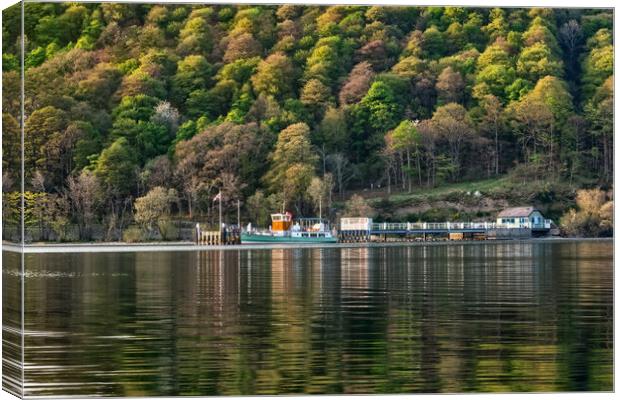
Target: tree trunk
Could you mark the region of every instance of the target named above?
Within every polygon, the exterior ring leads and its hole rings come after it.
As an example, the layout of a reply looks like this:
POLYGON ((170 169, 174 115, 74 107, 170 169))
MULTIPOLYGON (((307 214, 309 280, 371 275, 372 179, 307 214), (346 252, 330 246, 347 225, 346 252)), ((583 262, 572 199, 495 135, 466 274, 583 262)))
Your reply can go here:
POLYGON ((421 152, 417 151, 417 157, 416 155, 417 162, 418 178, 419 182, 419 186, 422 186, 422 181, 421 166, 420 153, 421 152))
POLYGON ((603 175, 606 181, 610 176, 609 172, 610 170, 609 165, 609 145, 607 135, 603 135, 603 175))
POLYGON ((325 149, 325 145, 323 142, 322 148, 322 152, 323 170, 323 176, 325 176, 326 170, 326 156, 325 149))
POLYGON ((410 155, 410 151, 411 150, 407 149, 407 172, 408 188, 408 192, 411 193, 412 191, 411 171, 411 164, 410 155))
POLYGON ((400 160, 401 178, 401 186, 403 191, 405 190, 406 186, 406 173, 404 166, 404 161, 402 153, 399 156, 400 160))
POLYGON ((192 197, 191 193, 188 197, 188 208, 189 218, 191 219, 193 218, 192 205, 192 197))
POLYGON ((496 125, 495 132, 495 175, 499 175, 499 149, 498 134, 498 130, 496 125))

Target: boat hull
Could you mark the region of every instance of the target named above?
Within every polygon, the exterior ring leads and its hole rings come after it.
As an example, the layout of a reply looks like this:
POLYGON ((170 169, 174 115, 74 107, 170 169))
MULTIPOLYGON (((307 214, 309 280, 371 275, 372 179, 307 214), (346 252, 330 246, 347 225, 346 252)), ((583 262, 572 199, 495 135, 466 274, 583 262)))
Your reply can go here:
POLYGON ((333 237, 328 238, 324 237, 307 237, 309 238, 301 237, 279 236, 261 235, 255 234, 241 233, 241 243, 310 243, 336 243, 338 242, 337 238, 333 237))

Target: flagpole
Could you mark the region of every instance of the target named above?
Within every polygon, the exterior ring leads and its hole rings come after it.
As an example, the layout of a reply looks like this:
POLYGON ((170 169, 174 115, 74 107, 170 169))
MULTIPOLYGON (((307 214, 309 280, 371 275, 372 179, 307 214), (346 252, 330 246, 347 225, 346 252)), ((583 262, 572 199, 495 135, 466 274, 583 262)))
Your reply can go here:
POLYGON ((222 201, 221 190, 218 194, 219 206, 219 229, 220 235, 222 232, 222 201))
POLYGON ((240 201, 238 198, 237 203, 237 208, 238 214, 237 223, 239 231, 241 229, 240 218, 240 201))

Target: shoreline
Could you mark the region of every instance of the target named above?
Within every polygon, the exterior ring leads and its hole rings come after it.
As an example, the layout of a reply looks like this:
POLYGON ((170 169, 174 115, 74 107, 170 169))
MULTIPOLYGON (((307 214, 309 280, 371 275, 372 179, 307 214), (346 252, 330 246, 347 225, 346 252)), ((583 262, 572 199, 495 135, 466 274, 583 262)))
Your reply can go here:
POLYGON ((2 250, 18 253, 33 254, 68 253, 102 253, 121 252, 125 253, 136 252, 160 252, 232 250, 262 250, 285 249, 309 249, 387 247, 439 246, 460 245, 502 244, 517 243, 523 244, 532 243, 557 242, 606 241, 613 241, 614 237, 609 238, 539 238, 517 239, 473 240, 413 242, 375 242, 353 243, 339 243, 329 244, 321 243, 259 244, 219 245, 199 245, 192 242, 164 242, 142 243, 106 242, 98 243, 37 243, 24 245, 6 242, 2 243, 2 250))

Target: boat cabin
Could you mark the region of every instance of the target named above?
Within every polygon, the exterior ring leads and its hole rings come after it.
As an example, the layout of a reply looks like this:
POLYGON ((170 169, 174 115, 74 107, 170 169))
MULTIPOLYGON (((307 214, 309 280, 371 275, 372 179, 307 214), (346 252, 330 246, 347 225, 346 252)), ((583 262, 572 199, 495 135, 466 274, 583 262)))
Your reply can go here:
POLYGON ((292 223, 292 214, 288 212, 284 213, 279 213, 271 214, 271 222, 272 220, 271 230, 274 232, 280 232, 289 231, 291 227, 292 223))

